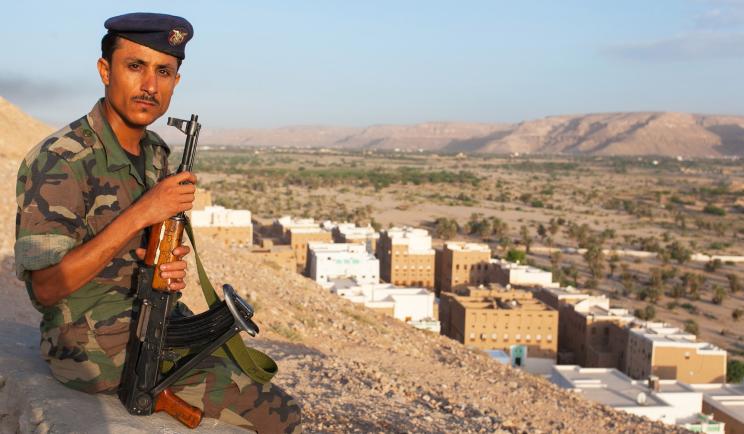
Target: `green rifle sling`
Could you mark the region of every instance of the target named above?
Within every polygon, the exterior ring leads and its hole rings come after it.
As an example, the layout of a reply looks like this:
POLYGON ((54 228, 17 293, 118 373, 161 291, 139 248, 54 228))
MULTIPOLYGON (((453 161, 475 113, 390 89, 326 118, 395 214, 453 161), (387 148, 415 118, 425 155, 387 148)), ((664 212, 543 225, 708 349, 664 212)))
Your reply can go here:
MULTIPOLYGON (((226 344, 222 347, 233 361, 238 365, 243 372, 255 381, 261 384, 265 384, 271 381, 271 380, 278 370, 277 364, 268 356, 262 352, 246 346, 239 333, 228 340, 226 344)), ((207 276, 197 251, 194 234, 189 220, 186 221, 185 229, 193 247, 201 289, 208 305, 211 307, 220 301, 214 289, 207 276)), ((220 356, 220 350, 219 350, 214 354, 220 356)))

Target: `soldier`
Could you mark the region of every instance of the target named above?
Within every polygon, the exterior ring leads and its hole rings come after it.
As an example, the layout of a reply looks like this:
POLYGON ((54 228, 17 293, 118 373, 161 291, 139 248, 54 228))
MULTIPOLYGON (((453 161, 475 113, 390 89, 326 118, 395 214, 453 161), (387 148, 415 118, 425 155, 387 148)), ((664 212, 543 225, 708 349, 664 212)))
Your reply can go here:
MULTIPOLYGON (((183 18, 163 14, 135 13, 111 18, 104 23, 108 31, 101 41, 102 55, 96 65, 106 92, 89 113, 48 137, 29 152, 18 171, 15 259, 18 277, 24 281, 32 303, 42 314, 40 352, 49 365, 53 376, 68 387, 90 393, 114 393, 120 383, 131 319, 135 268, 144 255, 144 229, 177 213, 191 209, 197 177, 187 172, 168 177, 168 147, 158 135, 145 128, 167 111, 173 91, 180 79, 179 68, 184 57, 185 44, 194 36, 191 24, 183 18)), ((204 415, 263 433, 300 431, 300 406, 276 385, 256 383, 227 358, 210 356, 171 388, 180 398, 204 411, 204 415)), ((183 245, 172 252, 179 260, 159 267, 161 276, 170 280, 169 290, 185 289, 186 262, 181 258, 191 250, 183 245)))

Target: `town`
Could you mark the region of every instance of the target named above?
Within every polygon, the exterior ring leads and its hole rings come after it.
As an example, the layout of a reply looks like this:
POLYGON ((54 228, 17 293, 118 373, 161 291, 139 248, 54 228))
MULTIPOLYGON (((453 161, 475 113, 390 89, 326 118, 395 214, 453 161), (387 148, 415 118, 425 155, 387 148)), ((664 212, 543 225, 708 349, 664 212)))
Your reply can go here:
POLYGON ((396 225, 379 231, 368 225, 283 216, 264 221, 247 210, 235 210, 213 205, 210 191, 200 190, 190 219, 199 235, 212 237, 236 248, 246 249, 288 271, 298 272, 317 283, 319 290, 327 290, 350 301, 391 316, 416 328, 447 336, 468 347, 484 351, 499 362, 545 377, 560 387, 570 389, 589 400, 697 432, 741 433, 744 428, 744 384, 726 383, 728 352, 670 324, 643 319, 623 308, 614 307, 608 296, 555 283, 552 271, 496 257, 487 244, 465 241, 435 240, 427 229, 396 225))

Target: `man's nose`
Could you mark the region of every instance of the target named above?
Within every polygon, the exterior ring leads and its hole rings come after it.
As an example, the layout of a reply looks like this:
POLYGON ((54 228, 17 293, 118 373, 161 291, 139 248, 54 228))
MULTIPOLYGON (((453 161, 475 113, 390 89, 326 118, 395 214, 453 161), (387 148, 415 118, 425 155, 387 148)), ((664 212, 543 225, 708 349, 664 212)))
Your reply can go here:
POLYGON ((151 95, 155 94, 157 91, 157 76, 155 72, 156 71, 148 70, 142 75, 141 90, 151 95))

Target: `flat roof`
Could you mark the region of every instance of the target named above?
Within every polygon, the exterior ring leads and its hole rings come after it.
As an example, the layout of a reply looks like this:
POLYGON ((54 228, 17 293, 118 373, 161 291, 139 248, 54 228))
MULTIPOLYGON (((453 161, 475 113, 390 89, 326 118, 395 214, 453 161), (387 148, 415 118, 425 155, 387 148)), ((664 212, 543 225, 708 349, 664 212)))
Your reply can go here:
POLYGON ((365 250, 365 246, 357 243, 337 243, 327 242, 311 241, 307 244, 309 249, 317 254, 324 253, 353 253, 367 257, 373 255, 365 250))
POLYGON ((552 273, 546 270, 531 266, 507 261, 503 259, 491 259, 490 263, 497 265, 504 270, 509 270, 522 271, 528 273, 552 273))
POLYGON ((581 392, 587 399, 617 408, 639 406, 639 396, 643 393, 644 406, 670 406, 667 402, 661 399, 646 386, 634 381, 616 369, 612 368, 584 368, 574 365, 557 365, 553 367, 553 372, 558 374, 574 388, 581 392))
POLYGON ((713 407, 727 414, 738 421, 744 424, 744 384, 697 384, 687 386, 694 391, 703 393, 703 397, 704 401, 713 407))
POLYGON ((700 351, 712 352, 725 354, 726 351, 714 345, 707 342, 698 342, 696 336, 692 334, 684 332, 677 328, 663 323, 648 323, 643 327, 629 328, 630 332, 644 339, 651 341, 654 346, 684 347, 694 348, 700 351))
POLYGON ((291 233, 296 234, 321 233, 328 233, 328 231, 320 227, 290 227, 286 229, 291 233))
POLYGON ((444 243, 444 247, 453 251, 472 252, 477 252, 488 253, 490 256, 491 250, 488 245, 480 243, 459 242, 455 241, 448 241, 444 243))

